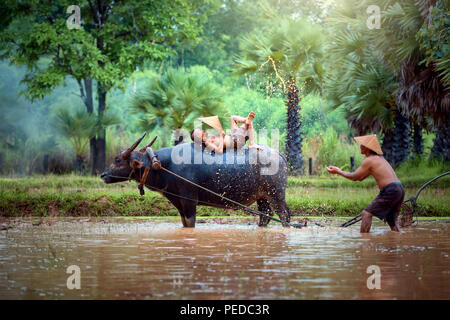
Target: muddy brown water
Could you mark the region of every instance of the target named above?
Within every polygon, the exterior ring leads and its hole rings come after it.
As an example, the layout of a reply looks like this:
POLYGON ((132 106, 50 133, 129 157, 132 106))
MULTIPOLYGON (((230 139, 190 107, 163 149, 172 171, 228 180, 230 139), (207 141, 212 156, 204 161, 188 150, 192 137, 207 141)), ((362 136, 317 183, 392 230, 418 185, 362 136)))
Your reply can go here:
POLYGON ((417 227, 404 229, 401 234, 390 232, 388 227, 376 222, 370 235, 360 235, 357 225, 345 229, 334 227, 324 228, 284 229, 275 224, 265 229, 252 225, 203 223, 192 229, 182 229, 179 222, 125 222, 115 221, 108 223, 60 221, 52 225, 32 226, 28 224, 0 232, 0 299, 450 299, 450 242, 448 221, 432 222, 420 222, 417 227), (67 268, 70 264, 80 266, 80 289, 67 289, 67 268), (372 265, 378 266, 381 272, 380 289, 368 289, 367 282, 370 275, 366 269, 372 265))

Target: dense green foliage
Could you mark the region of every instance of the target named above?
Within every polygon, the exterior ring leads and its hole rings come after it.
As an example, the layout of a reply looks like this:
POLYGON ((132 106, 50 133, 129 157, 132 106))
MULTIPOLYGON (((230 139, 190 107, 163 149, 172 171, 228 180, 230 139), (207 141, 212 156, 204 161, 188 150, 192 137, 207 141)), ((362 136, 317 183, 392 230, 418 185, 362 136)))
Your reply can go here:
POLYGON ((196 117, 218 114, 225 129, 229 128, 229 115, 245 116, 251 111, 256 111, 255 128, 269 131, 267 144, 272 143, 271 132, 278 129, 280 140, 279 149, 296 163, 296 172, 307 172, 308 158, 313 158, 313 174, 324 174, 325 165, 334 164, 349 170, 349 157, 354 157, 356 167, 363 159, 352 136, 376 132, 383 143, 387 159, 402 168, 401 162, 411 157, 406 166, 425 165, 429 155, 448 161, 450 153, 448 74, 449 67, 448 23, 448 1, 438 0, 430 12, 430 1, 352 0, 335 1, 257 0, 237 0, 115 1, 79 2, 82 20, 81 29, 70 29, 66 27, 68 1, 7 1, 1 2, 0 45, 0 103, 0 173, 11 176, 46 172, 63 173, 78 168, 74 155, 85 160, 88 167, 100 169, 100 162, 106 163, 144 131, 159 136, 154 148, 173 145, 172 133, 176 130, 191 130, 196 117), (379 5, 381 12, 381 29, 367 28, 368 5, 379 5), (117 121, 110 121, 107 114, 114 115, 117 121), (99 156, 101 149, 105 150, 104 159, 99 156))
MULTIPOLYGON (((188 70, 180 69, 169 69, 162 75, 154 75, 149 78, 147 87, 134 95, 131 102, 132 112, 139 115, 138 126, 142 131, 146 131, 156 129, 172 128, 177 131, 184 129, 192 130, 194 126, 193 121, 199 117, 205 116, 220 115, 224 115, 223 100, 224 94, 206 67, 193 67, 188 70)), ((174 137, 177 142, 179 137, 174 137)))
POLYGON ((416 35, 417 40, 420 42, 420 49, 425 52, 425 57, 423 61, 427 65, 434 62, 441 74, 443 80, 447 86, 450 84, 450 44, 447 42, 450 36, 450 15, 448 6, 446 7, 435 6, 430 13, 430 19, 432 23, 422 25, 419 31, 416 35))
MULTIPOLYGON (((102 0, 94 2, 86 1, 76 4, 83 24, 77 28, 69 28, 66 9, 73 4, 69 1, 63 0, 56 3, 52 1, 36 1, 31 0, 23 2, 7 1, 3 4, 4 21, 0 33, 0 43, 1 57, 8 59, 11 63, 27 66, 27 73, 22 81, 27 86, 23 93, 32 100, 41 99, 50 94, 54 88, 65 83, 67 76, 77 80, 81 97, 89 114, 94 114, 92 81, 96 81, 98 106, 96 110, 98 117, 102 118, 106 109, 106 98, 109 91, 114 88, 121 88, 124 81, 147 61, 161 61, 173 53, 171 46, 181 39, 195 40, 205 13, 203 2, 178 0, 170 1, 155 1, 121 2, 102 0)), ((90 141, 91 150, 92 172, 98 174, 104 170, 106 163, 106 131, 101 127, 90 141)))

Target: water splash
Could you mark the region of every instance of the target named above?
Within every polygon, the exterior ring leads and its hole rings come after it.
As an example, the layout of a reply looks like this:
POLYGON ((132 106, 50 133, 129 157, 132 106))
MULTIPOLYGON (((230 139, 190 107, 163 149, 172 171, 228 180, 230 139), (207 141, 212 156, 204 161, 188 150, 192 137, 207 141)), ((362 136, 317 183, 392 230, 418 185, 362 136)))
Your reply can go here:
MULTIPOLYGON (((283 86, 283 92, 286 93, 286 87, 285 80, 279 75, 275 62, 271 56, 268 56, 267 60, 262 64, 260 66, 257 71, 260 71, 264 65, 265 65, 269 62, 271 62, 275 73, 276 78, 278 78, 281 82, 283 86)), ((271 86, 273 85, 270 82, 271 86)))

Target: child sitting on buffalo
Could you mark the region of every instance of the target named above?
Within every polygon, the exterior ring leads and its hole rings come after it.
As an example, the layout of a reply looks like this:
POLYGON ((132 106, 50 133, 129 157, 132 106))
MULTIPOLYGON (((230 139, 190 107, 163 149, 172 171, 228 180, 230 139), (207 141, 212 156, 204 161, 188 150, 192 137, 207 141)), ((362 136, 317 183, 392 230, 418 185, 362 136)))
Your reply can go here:
POLYGON ((254 139, 253 119, 255 118, 255 114, 252 110, 249 114, 247 118, 236 116, 231 116, 230 120, 231 126, 231 135, 226 135, 224 131, 221 128, 220 123, 215 127, 221 131, 220 135, 216 136, 208 136, 207 131, 197 128, 191 131, 191 139, 196 142, 203 142, 206 147, 221 155, 226 148, 240 148, 244 146, 249 139, 249 148, 257 148, 262 150, 262 147, 255 144, 254 139), (243 124, 239 127, 238 123, 242 123, 243 124))

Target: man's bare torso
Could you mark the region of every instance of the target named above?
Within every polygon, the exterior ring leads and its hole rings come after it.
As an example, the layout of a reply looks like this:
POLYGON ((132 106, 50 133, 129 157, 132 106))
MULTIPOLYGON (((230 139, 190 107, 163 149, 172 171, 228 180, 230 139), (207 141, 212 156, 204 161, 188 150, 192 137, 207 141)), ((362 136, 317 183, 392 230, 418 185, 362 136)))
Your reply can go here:
POLYGON ((363 160, 364 167, 366 164, 370 175, 372 175, 376 181, 380 189, 382 189, 389 184, 395 182, 400 182, 398 178, 393 169, 383 156, 372 155, 363 160))

